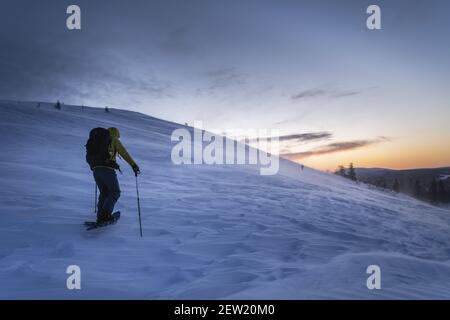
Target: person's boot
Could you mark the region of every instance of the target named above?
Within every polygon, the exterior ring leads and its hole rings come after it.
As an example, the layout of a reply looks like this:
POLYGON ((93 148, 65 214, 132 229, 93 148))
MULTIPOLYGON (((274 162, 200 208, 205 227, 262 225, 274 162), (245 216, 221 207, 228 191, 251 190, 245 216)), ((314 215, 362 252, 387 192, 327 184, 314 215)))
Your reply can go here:
POLYGON ((112 219, 112 214, 109 212, 105 210, 103 210, 98 214, 97 219, 97 223, 103 223, 108 221, 112 219))

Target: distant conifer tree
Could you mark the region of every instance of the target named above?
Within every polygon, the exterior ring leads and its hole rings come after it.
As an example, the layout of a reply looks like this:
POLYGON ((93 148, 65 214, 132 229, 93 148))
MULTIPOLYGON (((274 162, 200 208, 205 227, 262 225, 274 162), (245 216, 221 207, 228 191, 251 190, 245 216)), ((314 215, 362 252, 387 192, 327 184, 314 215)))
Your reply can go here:
POLYGON ((415 180, 414 189, 414 196, 418 198, 422 197, 422 187, 419 180, 415 180))
POLYGON ((433 178, 433 179, 430 184, 429 189, 429 197, 432 203, 436 203, 438 199, 438 185, 436 181, 437 180, 433 178))
POLYGON ((396 192, 399 192, 400 190, 400 184, 398 180, 399 179, 395 179, 393 186, 393 190, 396 192))
POLYGON ((340 165, 339 165, 338 169, 335 172, 335 174, 340 176, 345 177, 347 176, 346 171, 344 166, 340 165))
POLYGON ((56 109, 61 110, 61 104, 59 100, 58 100, 56 104, 54 106, 56 109))
POLYGON ((408 194, 412 195, 414 194, 415 186, 414 182, 412 178, 410 178, 409 177, 407 186, 406 190, 408 194))
POLYGON ((448 202, 448 196, 444 182, 442 179, 439 179, 438 183, 437 190, 438 201, 444 203, 448 202))
POLYGON ((354 168, 353 163, 350 163, 347 176, 348 176, 348 178, 354 181, 358 180, 357 179, 356 173, 354 168))

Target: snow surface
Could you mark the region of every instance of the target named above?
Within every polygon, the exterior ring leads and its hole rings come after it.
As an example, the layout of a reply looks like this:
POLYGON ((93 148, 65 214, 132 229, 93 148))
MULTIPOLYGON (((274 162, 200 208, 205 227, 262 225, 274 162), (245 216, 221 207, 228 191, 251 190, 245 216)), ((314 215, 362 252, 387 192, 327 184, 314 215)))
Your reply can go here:
POLYGON ((173 165, 170 159, 171 144, 170 135, 174 129, 183 126, 132 112, 112 109, 110 114, 101 109, 64 106, 60 111, 47 104, 0 101, 0 135, 3 139, 0 160, 0 298, 123 299, 297 299, 301 298, 408 299, 450 298, 450 211, 430 206, 403 195, 384 192, 332 175, 305 168, 303 172, 297 164, 282 159, 277 176, 261 176, 256 166, 239 166, 173 165), (121 130, 122 140, 141 168, 140 187, 144 237, 139 237, 135 183, 131 169, 122 161, 123 175, 119 175, 123 194, 117 206, 123 213, 119 224, 108 228, 86 232, 82 222, 94 218, 94 182, 86 164, 84 146, 89 130, 97 126, 116 126, 121 130), (366 268, 373 264, 381 266, 381 290, 368 290, 366 268), (81 267, 81 290, 68 290, 66 268, 73 264, 81 267))

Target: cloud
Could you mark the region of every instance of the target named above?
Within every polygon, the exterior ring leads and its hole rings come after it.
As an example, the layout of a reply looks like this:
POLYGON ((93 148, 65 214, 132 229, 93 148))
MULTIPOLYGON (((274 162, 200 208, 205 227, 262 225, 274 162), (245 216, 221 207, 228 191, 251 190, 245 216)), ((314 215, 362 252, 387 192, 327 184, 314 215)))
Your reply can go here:
POLYGON ((275 137, 263 137, 253 138, 247 141, 250 142, 265 141, 269 141, 277 137, 280 142, 285 141, 294 141, 298 142, 313 141, 328 139, 332 137, 332 133, 328 132, 313 132, 309 133, 304 133, 287 135, 275 137))
POLYGON ((363 92, 363 90, 343 90, 335 88, 331 88, 327 86, 322 87, 314 88, 301 91, 292 95, 291 96, 291 100, 295 101, 308 99, 325 97, 326 98, 340 98, 357 95, 363 92))
POLYGON ((338 98, 351 96, 360 94, 363 91, 340 91, 342 92, 338 92, 331 95, 331 97, 338 98))
POLYGON ((188 40, 189 30, 187 27, 180 27, 173 30, 168 33, 166 39, 161 43, 161 47, 165 50, 175 53, 184 54, 192 53, 194 51, 194 47, 192 43, 188 40))
POLYGON ((73 103, 79 102, 104 103, 119 105, 125 103, 135 103, 135 97, 166 98, 172 95, 172 83, 163 79, 150 72, 137 72, 135 66, 123 60, 121 55, 102 51, 99 55, 94 49, 87 49, 82 56, 65 49, 64 46, 53 48, 38 46, 33 42, 22 44, 18 44, 10 41, 0 53, 0 96, 17 99, 42 100, 54 100, 58 99, 67 100, 73 103), (118 100, 123 97, 123 101, 118 100))
POLYGON ((325 90, 321 89, 308 89, 292 95, 291 98, 293 100, 298 100, 310 98, 314 98, 326 95, 327 92, 325 90))
POLYGON ((361 148, 380 143, 390 141, 390 138, 382 136, 375 139, 369 140, 362 140, 339 142, 331 143, 311 150, 309 151, 293 153, 287 153, 281 154, 285 157, 291 159, 299 159, 308 157, 335 153, 352 150, 361 148))
POLYGON ((203 74, 208 78, 209 84, 208 89, 212 91, 218 89, 232 86, 241 85, 245 84, 248 76, 248 74, 239 72, 234 68, 222 68, 208 71, 203 74))

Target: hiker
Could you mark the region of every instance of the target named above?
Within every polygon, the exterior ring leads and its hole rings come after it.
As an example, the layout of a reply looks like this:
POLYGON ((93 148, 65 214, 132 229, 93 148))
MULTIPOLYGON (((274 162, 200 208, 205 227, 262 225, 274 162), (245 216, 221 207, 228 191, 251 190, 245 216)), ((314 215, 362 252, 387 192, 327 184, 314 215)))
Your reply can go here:
POLYGON ((112 127, 107 129, 101 128, 96 128, 91 131, 86 147, 87 152, 86 159, 92 169, 94 178, 100 192, 98 200, 97 211, 97 223, 107 222, 112 218, 112 214, 114 207, 120 196, 121 193, 115 169, 121 171, 119 166, 116 162, 116 157, 117 153, 131 166, 136 176, 140 173, 140 169, 120 141, 120 131, 116 128, 112 127))

